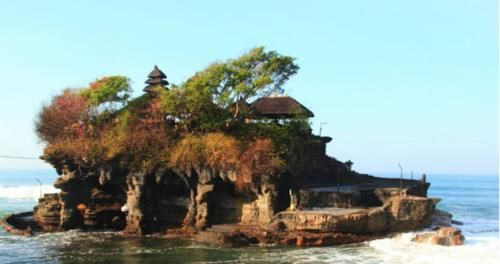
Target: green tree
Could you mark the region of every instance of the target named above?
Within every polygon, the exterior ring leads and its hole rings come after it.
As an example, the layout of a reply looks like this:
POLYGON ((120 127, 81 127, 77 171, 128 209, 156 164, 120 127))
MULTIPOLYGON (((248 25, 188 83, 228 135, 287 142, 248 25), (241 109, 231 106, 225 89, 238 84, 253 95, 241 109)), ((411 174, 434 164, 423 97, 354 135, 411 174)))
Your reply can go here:
POLYGON ((125 105, 130 97, 131 89, 128 77, 116 75, 118 76, 110 76, 95 80, 94 82, 90 83, 88 88, 81 89, 80 94, 85 97, 90 105, 94 107, 101 112, 115 110, 125 105))
POLYGON ((294 62, 295 58, 281 55, 274 51, 265 51, 263 47, 257 47, 237 58, 211 64, 205 69, 197 73, 179 86, 174 86, 169 90, 160 90, 163 109, 168 113, 187 122, 189 127, 199 127, 206 131, 222 129, 228 118, 237 118, 240 112, 238 108, 230 114, 229 107, 240 100, 248 100, 256 97, 269 95, 273 93, 282 93, 284 84, 292 75, 296 74, 299 68, 294 62))

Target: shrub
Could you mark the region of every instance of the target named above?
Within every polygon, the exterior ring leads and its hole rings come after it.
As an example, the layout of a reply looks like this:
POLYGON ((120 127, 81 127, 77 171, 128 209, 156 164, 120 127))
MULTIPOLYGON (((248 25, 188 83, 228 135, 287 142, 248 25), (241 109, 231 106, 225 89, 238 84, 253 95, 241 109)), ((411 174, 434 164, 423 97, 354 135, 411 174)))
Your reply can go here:
POLYGON ((236 170, 238 165, 240 152, 238 146, 238 142, 235 138, 219 133, 209 133, 201 137, 193 135, 188 135, 179 142, 172 150, 170 157, 169 165, 174 168, 189 174, 191 170, 208 169, 215 169, 224 172, 228 172, 232 170, 236 170))
POLYGON ((36 119, 35 124, 36 133, 41 140, 50 143, 54 142, 59 138, 68 138, 75 134, 79 134, 83 133, 83 127, 85 123, 87 123, 89 116, 89 106, 85 98, 80 95, 76 90, 65 89, 62 94, 54 97, 49 105, 43 106, 36 119))
POLYGON ((284 167, 284 163, 274 149, 273 142, 269 139, 258 139, 251 143, 242 154, 239 160, 239 164, 238 177, 235 185, 240 189, 244 188, 245 185, 250 185, 269 180, 271 176, 278 174, 284 167))

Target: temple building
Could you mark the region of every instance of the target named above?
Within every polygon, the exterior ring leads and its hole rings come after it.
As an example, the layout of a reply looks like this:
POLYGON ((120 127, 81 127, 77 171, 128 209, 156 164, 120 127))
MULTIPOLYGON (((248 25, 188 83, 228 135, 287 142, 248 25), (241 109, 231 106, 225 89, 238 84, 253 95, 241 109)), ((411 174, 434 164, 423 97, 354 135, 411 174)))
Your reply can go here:
POLYGON ((167 76, 155 65, 153 70, 149 73, 148 78, 145 82, 148 85, 142 90, 145 92, 151 95, 153 91, 152 89, 157 86, 165 87, 169 85, 169 82, 166 80, 167 76))
POLYGON ((293 98, 289 96, 283 95, 273 95, 275 96, 262 97, 256 100, 250 104, 249 108, 250 114, 253 118, 282 119, 291 119, 297 117, 301 117, 310 118, 314 117, 314 113, 293 98))
POLYGON ((310 118, 314 117, 313 112, 293 98, 286 95, 273 95, 271 96, 261 97, 249 104, 249 103, 242 99, 232 105, 230 111, 234 114, 242 115, 246 117, 246 122, 249 123, 267 120, 281 120, 292 119, 300 117, 306 118, 310 118))

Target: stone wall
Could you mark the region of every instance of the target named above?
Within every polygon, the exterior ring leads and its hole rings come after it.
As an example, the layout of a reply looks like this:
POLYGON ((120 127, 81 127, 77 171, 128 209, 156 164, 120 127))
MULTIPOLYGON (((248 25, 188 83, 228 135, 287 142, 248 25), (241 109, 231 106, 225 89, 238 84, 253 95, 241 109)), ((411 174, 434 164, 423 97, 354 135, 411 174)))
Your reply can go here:
POLYGON ((355 191, 351 192, 345 192, 323 191, 317 191, 311 190, 305 189, 307 190, 299 190, 298 195, 298 208, 310 208, 327 207, 350 208, 360 205, 361 196, 359 192, 355 191))

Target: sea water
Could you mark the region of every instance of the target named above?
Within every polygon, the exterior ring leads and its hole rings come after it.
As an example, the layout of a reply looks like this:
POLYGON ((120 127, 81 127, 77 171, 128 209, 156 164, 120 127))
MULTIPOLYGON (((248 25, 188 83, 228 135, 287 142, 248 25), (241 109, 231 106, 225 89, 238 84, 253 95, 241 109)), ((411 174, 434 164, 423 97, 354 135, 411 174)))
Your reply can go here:
MULTIPOLYGON (((414 233, 405 233, 396 237, 349 245, 315 248, 301 248, 277 246, 255 246, 239 248, 230 248, 187 240, 163 239, 150 237, 134 238, 124 238, 116 236, 109 232, 84 233, 77 230, 67 232, 43 234, 32 237, 13 236, 0 229, 0 263, 500 263, 498 184, 498 176, 472 175, 428 175, 427 179, 431 184, 428 196, 442 198, 438 208, 451 212, 456 220, 463 222, 461 228, 466 238, 465 246, 448 247, 425 244, 418 244, 410 241, 414 233)), ((0 218, 10 213, 31 210, 40 194, 58 191, 51 185, 56 177, 54 171, 0 171, 0 218), (43 182, 41 188, 35 178, 43 182)))

